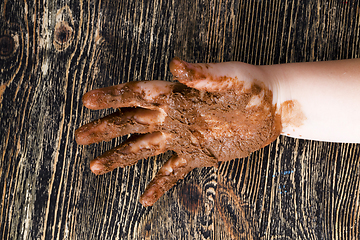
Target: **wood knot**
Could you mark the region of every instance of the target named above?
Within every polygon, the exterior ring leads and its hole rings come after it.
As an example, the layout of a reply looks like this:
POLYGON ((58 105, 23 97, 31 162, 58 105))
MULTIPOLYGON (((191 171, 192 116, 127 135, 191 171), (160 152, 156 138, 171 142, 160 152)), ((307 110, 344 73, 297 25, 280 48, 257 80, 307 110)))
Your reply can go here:
POLYGON ((72 27, 70 26, 68 22, 64 21, 60 21, 62 22, 58 22, 55 27, 54 38, 53 44, 57 50, 62 51, 66 49, 71 43, 73 39, 74 35, 74 31, 72 27))
POLYGON ((8 35, 2 35, 4 36, 0 36, 0 56, 3 57, 9 57, 13 52, 14 54, 16 44, 14 38, 8 35))
POLYGON ((181 188, 179 194, 180 204, 185 207, 188 211, 195 212, 201 204, 203 199, 201 190, 199 186, 194 184, 184 184, 181 188))
POLYGON ((53 44, 56 50, 61 51, 63 51, 67 49, 72 43, 76 33, 75 29, 75 23, 73 18, 71 9, 66 5, 59 10, 56 15, 56 21, 53 38, 53 44))
POLYGON ((151 224, 150 223, 146 223, 145 228, 145 235, 147 238, 151 237, 151 224))

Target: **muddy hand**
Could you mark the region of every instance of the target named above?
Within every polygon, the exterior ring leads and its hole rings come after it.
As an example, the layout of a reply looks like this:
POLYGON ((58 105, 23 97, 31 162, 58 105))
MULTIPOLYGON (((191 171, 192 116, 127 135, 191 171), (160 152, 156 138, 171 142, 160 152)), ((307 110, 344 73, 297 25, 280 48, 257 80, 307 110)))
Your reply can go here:
POLYGON ((96 174, 104 174, 118 167, 123 167, 135 164, 138 160, 163 153, 169 150, 176 152, 163 166, 146 189, 140 200, 144 206, 151 206, 168 190, 194 168, 201 167, 216 166, 219 161, 226 161, 236 158, 245 157, 275 140, 280 133, 280 124, 275 111, 272 93, 266 85, 260 80, 263 76, 256 73, 258 69, 254 66, 241 63, 190 64, 175 58, 170 64, 170 70, 178 82, 150 81, 132 82, 90 91, 84 95, 83 102, 86 107, 92 109, 119 108, 117 112, 83 126, 76 130, 76 143, 85 145, 107 140, 129 134, 133 134, 126 142, 91 161, 90 168, 96 174))

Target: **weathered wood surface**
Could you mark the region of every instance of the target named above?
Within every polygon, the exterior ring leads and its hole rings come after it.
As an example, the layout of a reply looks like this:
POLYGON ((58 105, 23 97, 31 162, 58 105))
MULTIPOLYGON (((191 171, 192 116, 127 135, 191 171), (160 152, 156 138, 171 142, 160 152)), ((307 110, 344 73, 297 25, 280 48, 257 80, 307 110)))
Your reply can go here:
POLYGON ((122 0, 84 1, 80 0, 42 1, 2 0, 0 4, 0 157, 0 239, 360 239, 360 146, 355 144, 340 144, 309 141, 280 137, 276 142, 244 159, 240 159, 219 165, 218 169, 197 169, 161 198, 153 207, 143 208, 138 202, 139 196, 169 154, 147 160, 142 160, 134 166, 116 170, 98 178, 90 172, 88 165, 91 159, 119 143, 121 139, 86 147, 76 146, 73 133, 78 126, 112 111, 89 111, 82 106, 81 97, 88 90, 124 82, 149 79, 171 79, 167 64, 175 55, 188 61, 213 62, 236 60, 254 64, 264 64, 339 59, 360 57, 360 9, 358 0, 330 0, 248 0, 126 1, 122 0))

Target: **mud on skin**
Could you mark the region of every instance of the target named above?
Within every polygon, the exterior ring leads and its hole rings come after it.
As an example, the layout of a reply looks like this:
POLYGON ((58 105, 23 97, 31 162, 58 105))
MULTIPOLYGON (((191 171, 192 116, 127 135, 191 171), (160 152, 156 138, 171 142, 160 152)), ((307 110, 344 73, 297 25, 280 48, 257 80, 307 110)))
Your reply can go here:
POLYGON ((236 158, 242 158, 274 141, 280 135, 281 129, 280 117, 275 113, 275 107, 272 103, 272 92, 255 79, 250 83, 226 76, 217 76, 212 73, 217 66, 213 64, 189 64, 175 58, 170 65, 170 69, 178 83, 158 81, 133 82, 91 91, 84 95, 83 101, 85 106, 92 109, 113 108, 119 108, 118 112, 83 126, 76 131, 76 141, 80 144, 89 144, 101 141, 107 141, 133 132, 133 136, 119 146, 107 152, 93 160, 90 165, 92 171, 96 174, 102 174, 113 170, 118 167, 123 167, 135 164, 138 160, 159 154, 171 150, 176 153, 160 170, 154 179, 147 187, 140 200, 144 206, 151 206, 168 190, 193 169, 198 167, 215 166, 220 161, 226 161, 236 158))

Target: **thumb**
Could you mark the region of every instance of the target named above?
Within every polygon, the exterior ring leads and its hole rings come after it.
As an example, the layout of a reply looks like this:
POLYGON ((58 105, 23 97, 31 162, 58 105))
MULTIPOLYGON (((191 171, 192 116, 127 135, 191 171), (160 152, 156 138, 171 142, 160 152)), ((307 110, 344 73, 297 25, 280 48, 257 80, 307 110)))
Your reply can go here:
POLYGON ((188 63, 176 57, 170 63, 170 70, 175 79, 189 87, 210 92, 224 92, 231 89, 237 88, 244 83, 239 81, 236 75, 236 66, 232 63, 188 63))

